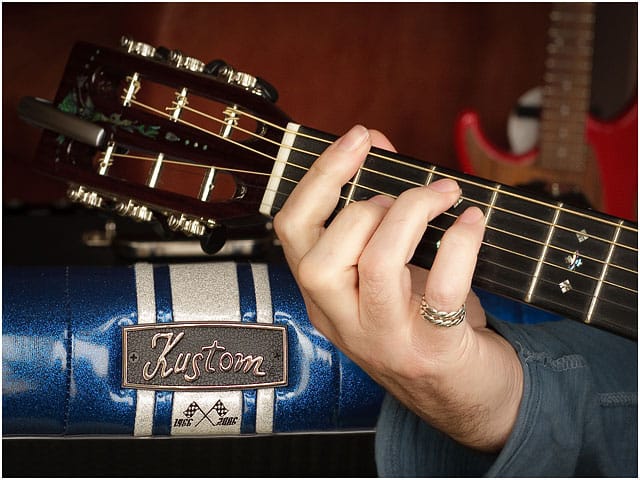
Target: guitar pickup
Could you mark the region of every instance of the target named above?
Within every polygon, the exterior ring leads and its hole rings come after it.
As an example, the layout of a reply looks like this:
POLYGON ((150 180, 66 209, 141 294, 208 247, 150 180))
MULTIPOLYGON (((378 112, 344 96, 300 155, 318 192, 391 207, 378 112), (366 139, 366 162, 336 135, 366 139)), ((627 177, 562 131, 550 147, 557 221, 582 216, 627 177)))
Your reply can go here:
POLYGON ((52 103, 44 99, 33 97, 23 97, 20 101, 18 107, 18 113, 21 118, 27 122, 38 127, 56 132, 70 138, 93 147, 102 147, 106 142, 106 132, 102 127, 71 114, 63 112, 54 107, 52 103))

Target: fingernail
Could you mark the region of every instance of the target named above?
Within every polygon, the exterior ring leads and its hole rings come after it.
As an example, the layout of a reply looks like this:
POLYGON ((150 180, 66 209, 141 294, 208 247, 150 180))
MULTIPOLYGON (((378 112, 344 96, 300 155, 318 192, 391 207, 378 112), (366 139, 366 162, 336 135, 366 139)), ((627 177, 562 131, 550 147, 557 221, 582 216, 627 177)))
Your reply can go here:
POLYGON ((336 141, 336 146, 340 149, 346 151, 352 151, 358 148, 364 142, 369 138, 369 131, 363 125, 357 125, 352 127, 348 132, 336 141))
POLYGON ((437 192, 442 193, 454 192, 455 191, 459 192, 460 188, 455 180, 444 178, 446 179, 441 179, 428 185, 429 188, 437 192))
POLYGON ((481 220, 484 216, 483 211, 476 207, 470 207, 463 212, 458 218, 459 222, 467 224, 474 224, 481 220))

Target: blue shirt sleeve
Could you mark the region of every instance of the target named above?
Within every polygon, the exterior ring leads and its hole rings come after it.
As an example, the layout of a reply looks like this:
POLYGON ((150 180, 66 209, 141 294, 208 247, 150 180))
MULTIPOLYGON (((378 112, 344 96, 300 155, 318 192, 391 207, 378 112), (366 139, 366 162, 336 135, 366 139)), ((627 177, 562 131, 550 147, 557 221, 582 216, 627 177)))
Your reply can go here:
POLYGON ((505 323, 488 316, 489 325, 513 345, 523 365, 524 377, 524 392, 516 424, 506 444, 499 454, 482 453, 463 446, 430 426, 388 395, 383 403, 376 433, 376 460, 380 476, 415 477, 449 476, 470 477, 545 477, 596 476, 637 477, 637 344, 632 341, 571 320, 554 321, 533 325, 505 323))

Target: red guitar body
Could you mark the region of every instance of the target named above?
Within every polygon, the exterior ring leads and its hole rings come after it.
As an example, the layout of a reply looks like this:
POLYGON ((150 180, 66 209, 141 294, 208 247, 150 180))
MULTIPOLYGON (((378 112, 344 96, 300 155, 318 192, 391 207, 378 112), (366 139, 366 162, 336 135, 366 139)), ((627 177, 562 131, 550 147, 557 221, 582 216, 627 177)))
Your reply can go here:
POLYGON ((587 119, 585 137, 587 143, 591 148, 591 155, 583 172, 563 172, 561 164, 557 169, 542 169, 537 164, 539 152, 538 148, 521 155, 511 154, 491 144, 481 128, 478 113, 471 111, 464 111, 458 119, 455 130, 455 145, 461 168, 464 172, 512 185, 520 185, 536 181, 559 182, 579 188, 584 194, 593 208, 606 212, 612 215, 633 220, 637 219, 638 132, 637 102, 620 117, 610 122, 602 122, 591 117, 587 119))

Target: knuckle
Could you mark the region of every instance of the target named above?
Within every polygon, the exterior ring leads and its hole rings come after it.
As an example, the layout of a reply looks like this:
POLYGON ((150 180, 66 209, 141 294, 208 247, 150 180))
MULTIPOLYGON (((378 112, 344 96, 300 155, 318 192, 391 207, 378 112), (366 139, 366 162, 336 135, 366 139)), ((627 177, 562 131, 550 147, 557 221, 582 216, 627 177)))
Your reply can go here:
POLYGON ((335 276, 331 268, 324 262, 318 262, 313 256, 307 255, 300 260, 297 269, 297 273, 298 281, 302 288, 312 293, 329 288, 330 287, 335 276))
POLYGON ((299 226, 295 215, 291 215, 287 209, 283 209, 275 215, 273 219, 273 227, 279 239, 288 244, 290 240, 295 238, 296 232, 300 232, 300 226, 299 226))

